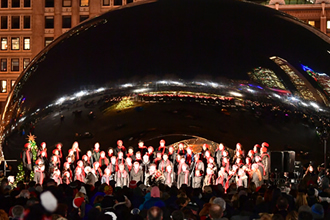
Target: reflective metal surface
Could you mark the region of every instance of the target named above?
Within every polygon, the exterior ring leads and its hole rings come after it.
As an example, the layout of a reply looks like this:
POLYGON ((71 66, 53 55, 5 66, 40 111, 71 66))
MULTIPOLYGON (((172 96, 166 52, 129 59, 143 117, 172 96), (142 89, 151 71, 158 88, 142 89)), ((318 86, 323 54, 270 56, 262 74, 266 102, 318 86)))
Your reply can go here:
POLYGON ((328 82, 330 71, 330 46, 328 37, 310 26, 282 13, 263 6, 232 0, 164 0, 135 3, 95 18, 76 27, 56 40, 38 55, 21 75, 9 97, 2 118, 2 145, 6 158, 17 157, 26 140, 26 135, 31 132, 37 136, 37 144, 46 141, 50 150, 58 142, 62 142, 66 150, 77 139, 84 151, 98 141, 103 149, 116 146, 116 140, 122 139, 125 146, 136 146, 140 138, 148 145, 157 146, 160 139, 164 138, 168 144, 197 135, 216 142, 223 142, 232 148, 238 141, 248 148, 267 140, 274 149, 290 148, 307 150, 320 145, 315 130, 315 126, 328 126, 327 117, 330 89, 328 82))

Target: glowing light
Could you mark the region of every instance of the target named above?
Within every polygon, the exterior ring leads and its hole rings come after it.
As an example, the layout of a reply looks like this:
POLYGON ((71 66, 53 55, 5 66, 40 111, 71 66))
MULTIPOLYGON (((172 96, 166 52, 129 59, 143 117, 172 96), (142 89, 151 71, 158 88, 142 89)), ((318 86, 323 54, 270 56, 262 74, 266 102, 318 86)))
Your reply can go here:
POLYGON ((230 94, 237 97, 242 97, 243 95, 237 92, 232 91, 228 93, 230 94))
POLYGON ((130 83, 126 83, 128 84, 122 84, 124 85, 120 86, 124 88, 131 87, 134 85, 130 83))
POLYGON ((317 109, 319 109, 319 107, 316 103, 312 102, 310 102, 310 105, 317 109))
POLYGON ((61 97, 61 98, 57 100, 55 104, 58 105, 62 104, 66 99, 66 97, 61 97))
POLYGON ((274 93, 273 96, 277 98, 281 98, 281 96, 277 94, 274 93))
POLYGON ((156 83, 163 84, 167 84, 169 82, 165 80, 161 81, 159 81, 156 83))
POLYGON ((19 119, 19 122, 23 122, 26 118, 27 117, 21 117, 23 118, 19 119))
POLYGON ((149 90, 148 88, 143 88, 134 90, 132 91, 135 93, 145 92, 149 90))
POLYGON ((218 83, 210 82, 209 81, 209 85, 215 88, 220 86, 219 85, 218 83))
POLYGON ((253 93, 255 93, 255 91, 251 89, 248 88, 247 91, 253 93))
POLYGON ((304 102, 300 102, 300 104, 306 107, 309 106, 308 104, 304 102))
POLYGON ((171 84, 178 85, 183 85, 183 83, 175 81, 170 81, 171 84))
POLYGON ((78 98, 84 96, 88 94, 89 93, 85 91, 81 91, 75 94, 73 95, 78 98))
POLYGON ((105 90, 106 89, 102 87, 98 89, 94 92, 98 93, 101 92, 105 90))

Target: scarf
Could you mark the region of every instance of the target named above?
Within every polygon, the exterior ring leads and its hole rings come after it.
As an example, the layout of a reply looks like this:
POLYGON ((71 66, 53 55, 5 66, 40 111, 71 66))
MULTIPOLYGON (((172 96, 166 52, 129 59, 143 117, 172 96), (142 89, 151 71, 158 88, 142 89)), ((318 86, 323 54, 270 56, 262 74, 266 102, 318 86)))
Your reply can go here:
POLYGON ((178 148, 177 154, 181 153, 179 152, 182 151, 183 154, 185 154, 185 152, 184 148, 181 150, 179 149, 181 148, 178 148))
POLYGON ((201 160, 197 160, 199 161, 196 161, 195 171, 198 170, 199 162, 200 164, 201 160))
POLYGON ((127 174, 125 170, 123 170, 123 172, 118 171, 118 176, 119 180, 121 178, 126 178, 127 174))
POLYGON ((162 160, 160 165, 161 167, 161 171, 164 172, 164 170, 169 164, 170 166, 170 162, 171 161, 167 160, 165 165, 164 163, 164 160, 162 160))
POLYGON ((87 156, 87 157, 88 164, 92 164, 90 162, 91 157, 87 156))
POLYGON ((94 152, 98 153, 99 151, 99 149, 95 150, 97 149, 94 149, 94 152))
POLYGON ((30 151, 28 148, 26 151, 27 160, 28 164, 31 164, 30 151))
POLYGON ((62 150, 60 149, 58 149, 60 158, 62 158, 63 157, 62 152, 62 150))
POLYGON ((71 177, 64 176, 63 179, 68 186, 70 183, 71 183, 70 178, 71 177))
POLYGON ((40 185, 44 184, 43 183, 43 170, 42 172, 41 167, 37 167, 39 168, 35 171, 39 173, 40 173, 40 185))
POLYGON ((219 184, 223 185, 224 177, 224 175, 220 174, 217 180, 217 184, 219 184))
POLYGON ((188 163, 188 165, 190 165, 192 161, 192 155, 191 154, 187 154, 186 156, 186 160, 188 163))
POLYGON ((127 167, 130 172, 131 170, 133 166, 134 165, 128 165, 127 163, 127 167))
POLYGON ((165 147, 159 146, 158 151, 160 151, 163 147, 162 154, 163 155, 165 151, 165 149, 167 147, 163 146, 165 147))
POLYGON ((139 168, 136 169, 133 165, 133 168, 136 175, 139 171, 139 168))
POLYGON ((100 166, 106 165, 107 167, 108 163, 108 159, 105 157, 101 158, 103 157, 100 157, 99 162, 100 166))
POLYGON ((189 172, 187 169, 185 172, 184 170, 185 176, 185 184, 189 185, 188 184, 189 172))
POLYGON ((105 174, 104 176, 106 180, 106 182, 109 186, 109 178, 110 176, 105 174))
POLYGON ((178 169, 178 176, 181 172, 182 166, 186 163, 180 163, 178 169))
POLYGON ((263 175, 266 175, 264 165, 260 162, 257 163, 259 167, 260 165, 263 169, 263 175))
POLYGON ((166 181, 169 185, 171 182, 171 173, 169 172, 167 172, 167 179, 166 181))

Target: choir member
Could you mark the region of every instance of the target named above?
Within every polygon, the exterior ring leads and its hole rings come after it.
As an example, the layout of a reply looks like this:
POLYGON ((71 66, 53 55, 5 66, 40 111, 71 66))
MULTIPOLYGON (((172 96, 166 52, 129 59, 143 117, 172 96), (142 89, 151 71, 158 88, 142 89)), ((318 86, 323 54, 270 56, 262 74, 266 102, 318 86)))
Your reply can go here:
POLYGON ((185 185, 190 186, 190 173, 188 169, 188 165, 187 164, 183 164, 181 168, 182 169, 180 173, 179 175, 178 173, 177 184, 178 189, 180 189, 183 184, 187 184, 185 185))
POLYGON ((31 145, 28 143, 24 145, 25 149, 22 155, 23 167, 25 171, 25 177, 24 177, 26 181, 28 181, 30 177, 30 174, 33 168, 33 155, 31 149, 31 145))
MULTIPOLYGON (((202 188, 203 176, 203 172, 202 170, 196 169, 194 172, 194 176, 192 178, 192 188, 202 188)), ((204 170, 204 167, 203 168, 204 170)))
POLYGON ((121 188, 125 186, 129 187, 129 175, 125 169, 125 165, 123 164, 119 164, 119 169, 115 175, 115 182, 116 182, 115 186, 117 187, 121 187, 121 188))
POLYGON ((97 180, 100 180, 103 174, 101 169, 100 166, 99 162, 94 162, 93 168, 94 170, 95 175, 97 178, 97 180))
POLYGON ((67 159, 68 162, 68 158, 71 158, 71 162, 70 163, 74 164, 75 162, 75 157, 73 149, 69 149, 67 159))
MULTIPOLYGON (((175 175, 173 171, 173 166, 171 165, 167 165, 165 169, 164 176, 165 180, 165 184, 169 187, 171 187, 173 182, 175 181, 175 175)), ((166 155, 165 153, 164 155, 166 155)))
POLYGON ((117 148, 115 148, 114 153, 117 157, 118 155, 119 152, 126 153, 126 149, 123 145, 123 141, 122 140, 118 140, 117 143, 117 148))
POLYGON ((219 168, 221 167, 222 158, 224 150, 225 152, 225 147, 223 143, 220 143, 217 149, 216 148, 215 159, 218 169, 219 168))
POLYGON ((91 164, 89 166, 93 167, 94 161, 95 163, 92 152, 91 150, 88 150, 86 154, 87 158, 88 164, 91 164))
POLYGON ((111 146, 109 149, 108 147, 107 156, 108 160, 110 161, 112 156, 115 156, 114 150, 111 146))
POLYGON ((138 148, 141 153, 141 155, 145 155, 146 152, 147 154, 147 148, 144 144, 144 142, 140 140, 138 143, 138 148))
POLYGON ((184 144, 182 142, 178 144, 178 149, 176 153, 182 156, 183 156, 187 153, 186 152, 184 148, 184 144))
POLYGON ((93 154, 92 152, 93 160, 94 162, 98 162, 100 158, 100 145, 97 141, 94 145, 93 154))
POLYGON ((130 181, 135 180, 137 182, 143 182, 143 170, 141 168, 139 163, 138 162, 134 162, 133 167, 133 169, 131 169, 130 174, 130 181))
POLYGON ((128 157, 127 157, 125 161, 125 168, 128 173, 130 172, 133 166, 132 162, 132 158, 128 157))
POLYGON ((173 169, 173 165, 171 161, 168 159, 168 155, 166 154, 167 153, 163 154, 163 160, 159 163, 158 168, 158 170, 162 171, 163 173, 168 165, 172 166, 172 170, 173 169))
POLYGON ((54 154, 52 155, 57 157, 57 165, 60 169, 61 165, 61 161, 60 154, 58 150, 59 149, 54 149, 52 153, 54 154))
POLYGON ((125 161, 123 152, 118 152, 117 159, 117 164, 125 164, 125 161))
POLYGON ((165 152, 166 154, 166 151, 165 140, 161 139, 163 140, 160 140, 160 146, 158 148, 158 152, 161 152, 162 156, 165 152))
POLYGON ((82 157, 83 165, 84 167, 89 166, 91 166, 90 161, 89 163, 87 155, 83 155, 82 157))
POLYGON ((140 165, 142 162, 142 158, 140 150, 139 152, 138 150, 135 154, 134 161, 139 162, 140 165))
MULTIPOLYGON (((146 174, 148 173, 149 167, 151 163, 150 162, 149 157, 146 153, 143 157, 143 161, 141 165, 144 175, 144 178, 146 178, 146 174)), ((145 179, 144 182, 146 181, 145 179)))
POLYGON ((47 156, 47 151, 46 142, 42 142, 41 145, 42 146, 38 149, 37 156, 40 156, 41 154, 41 152, 45 152, 46 154, 46 158, 47 156))
POLYGON ((76 171, 79 167, 82 171, 82 176, 83 174, 85 178, 86 175, 84 171, 85 168, 82 160, 78 160, 80 161, 77 161, 77 165, 75 169, 76 171))
POLYGON ((81 167, 77 167, 77 170, 76 168, 75 173, 74 180, 78 180, 83 183, 85 183, 85 178, 83 174, 83 169, 82 171, 81 167))
POLYGON ((187 148, 187 153, 185 155, 186 165, 187 163, 188 167, 192 167, 191 166, 194 161, 194 154, 191 147, 189 145, 187 148))
POLYGON ((112 177, 111 172, 109 168, 106 168, 104 171, 104 173, 101 179, 101 184, 106 183, 108 186, 109 184, 109 183, 112 179, 112 177))
POLYGON ((117 163, 117 159, 116 156, 112 156, 111 159, 110 164, 108 166, 109 171, 110 169, 110 174, 112 175, 116 174, 115 173, 118 169, 117 163))
POLYGON ((217 186, 219 184, 223 186, 224 188, 228 179, 228 173, 226 172, 225 167, 221 167, 218 173, 218 177, 216 181, 217 186))
POLYGON ((45 178, 45 165, 41 163, 43 162, 41 160, 37 160, 36 162, 36 166, 34 168, 34 182, 35 180, 36 184, 38 184, 42 185, 45 178))
POLYGON ((79 143, 76 141, 75 141, 72 146, 72 149, 75 156, 75 160, 77 161, 81 159, 81 151, 79 147, 79 143))
POLYGON ((86 175, 85 178, 85 184, 89 185, 94 186, 98 179, 97 178, 94 172, 93 172, 94 170, 89 166, 88 166, 84 168, 84 171, 86 175))
POLYGON ((257 157, 255 156, 260 156, 259 149, 260 149, 260 145, 259 144, 255 144, 253 148, 254 156, 257 157))
POLYGON ((51 160, 49 164, 49 167, 48 174, 50 174, 50 177, 51 179, 54 172, 54 170, 59 169, 58 164, 59 164, 58 157, 54 155, 51 157, 51 160))
POLYGON ((154 164, 158 167, 158 166, 162 160, 162 153, 160 152, 156 152, 156 157, 153 161, 154 164))
POLYGON ((176 152, 174 151, 174 147, 172 146, 170 146, 168 151, 168 155, 169 159, 173 164, 176 158, 176 152))
POLYGON ((206 174, 203 182, 203 188, 204 190, 205 186, 214 185, 215 183, 215 177, 212 169, 211 168, 207 168, 206 170, 206 174))
POLYGON ((70 179, 72 182, 73 176, 73 175, 70 165, 70 163, 66 162, 63 164, 63 168, 62 173, 66 173, 66 172, 70 174, 70 179))
POLYGON ((65 184, 69 185, 72 181, 71 175, 70 175, 69 171, 65 171, 63 174, 62 178, 62 182, 65 184))
POLYGON ((53 175, 52 179, 54 180, 57 185, 63 184, 62 183, 61 173, 59 169, 55 169, 53 175))
POLYGON ((253 157, 255 157, 254 152, 253 150, 249 150, 248 153, 247 158, 248 156, 251 160, 251 163, 254 163, 255 162, 255 158, 253 157))
POLYGON ((108 158, 106 156, 104 151, 101 151, 100 154, 99 163, 102 170, 103 170, 108 166, 109 162, 108 158))
POLYGON ((153 181, 155 178, 156 173, 157 169, 155 164, 150 164, 148 171, 145 175, 145 179, 144 183, 145 182, 144 184, 147 186, 150 186, 153 181))
POLYGON ((252 169, 251 182, 255 183, 256 187, 258 187, 262 185, 262 178, 259 168, 257 164, 253 164, 252 167, 252 169))
POLYGON ((192 167, 191 171, 193 175, 195 174, 197 170, 202 170, 202 174, 203 172, 204 174, 205 166, 202 160, 200 160, 200 154, 195 154, 194 157, 194 163, 192 167))
POLYGON ((241 187, 241 186, 245 188, 247 188, 248 184, 248 177, 245 172, 242 168, 239 168, 237 174, 236 179, 236 183, 237 187, 241 187))
POLYGON ((262 148, 261 146, 261 163, 263 164, 264 168, 264 173, 265 171, 264 175, 263 180, 267 182, 269 180, 270 166, 270 157, 267 152, 267 147, 263 146, 262 148))
POLYGON ((154 160, 154 148, 151 146, 149 146, 147 150, 148 150, 147 153, 148 157, 149 155, 149 160, 152 161, 154 160))
POLYGON ((132 158, 133 162, 135 160, 135 156, 133 147, 129 147, 126 154, 126 157, 128 157, 132 158))
POLYGON ((62 151, 62 143, 58 143, 57 145, 56 143, 56 149, 57 149, 59 153, 60 160, 61 166, 63 163, 63 159, 64 159, 62 151))

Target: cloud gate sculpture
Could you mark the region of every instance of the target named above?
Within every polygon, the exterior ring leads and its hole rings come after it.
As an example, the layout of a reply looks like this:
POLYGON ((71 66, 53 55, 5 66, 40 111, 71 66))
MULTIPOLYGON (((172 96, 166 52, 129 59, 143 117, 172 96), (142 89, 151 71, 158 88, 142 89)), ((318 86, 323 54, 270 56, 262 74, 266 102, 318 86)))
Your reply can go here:
POLYGON ((165 139, 168 145, 184 139, 203 138, 232 147, 239 141, 249 150, 256 143, 268 141, 273 149, 322 149, 315 127, 328 127, 328 111, 330 88, 329 80, 330 68, 330 51, 329 38, 312 27, 290 16, 266 7, 246 2, 229 0, 189 0, 171 1, 159 0, 138 2, 106 13, 81 24, 61 36, 36 56, 19 78, 8 98, 2 118, 1 135, 1 145, 6 159, 18 158, 29 133, 36 135, 38 144, 45 141, 51 150, 57 142, 62 142, 65 150, 77 139, 82 149, 92 148, 94 142, 100 142, 102 148, 115 147, 118 139, 123 140, 125 146, 136 146, 141 138, 148 145, 158 146, 159 139, 165 139))

